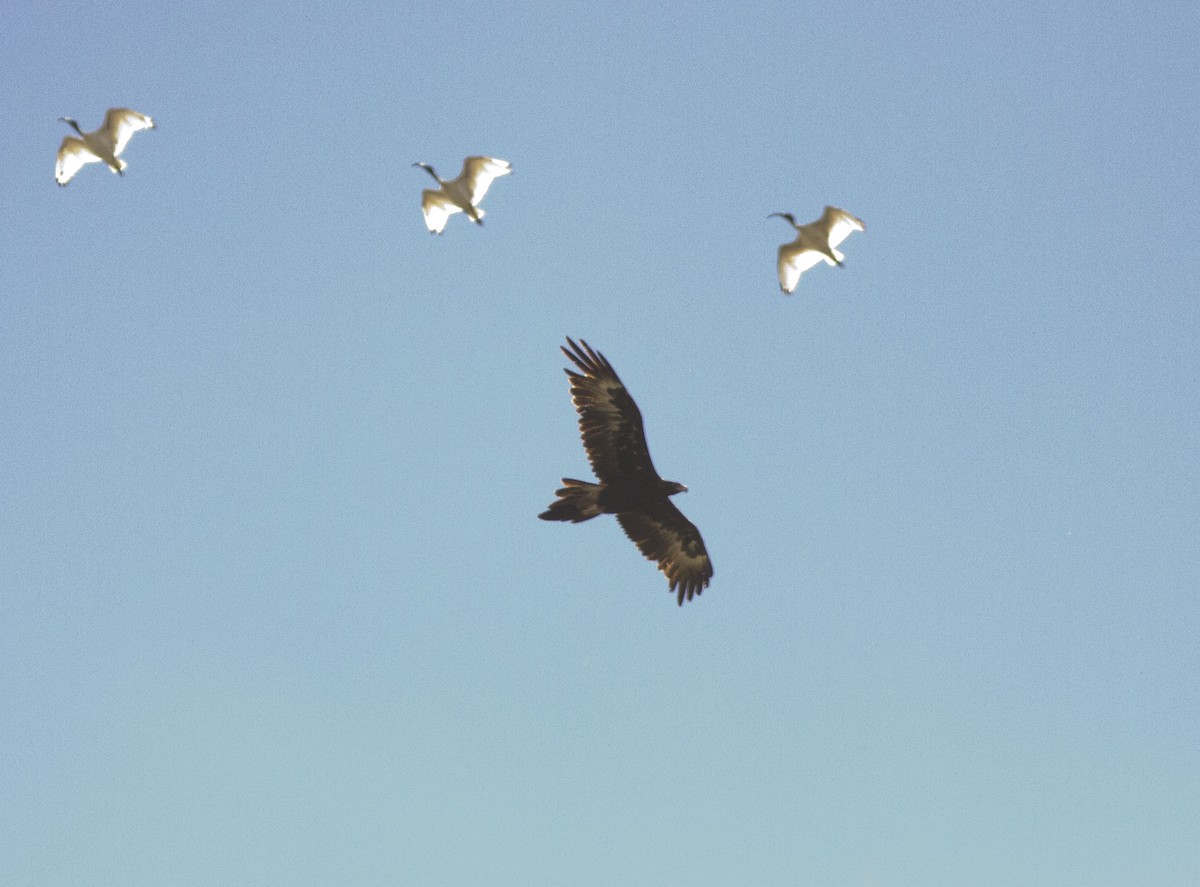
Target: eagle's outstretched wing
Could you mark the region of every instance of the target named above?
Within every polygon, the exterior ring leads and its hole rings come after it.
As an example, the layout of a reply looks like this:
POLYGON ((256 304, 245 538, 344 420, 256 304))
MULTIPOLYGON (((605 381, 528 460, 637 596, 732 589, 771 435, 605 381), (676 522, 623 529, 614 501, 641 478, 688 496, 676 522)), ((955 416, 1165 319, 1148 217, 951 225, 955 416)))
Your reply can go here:
POLYGON ((636 404, 611 366, 601 353, 593 351, 583 339, 578 345, 568 337, 569 349, 563 346, 562 351, 581 371, 564 370, 569 377, 572 400, 578 412, 581 435, 588 458, 598 479, 604 483, 644 478, 649 482, 658 478, 647 447, 641 414, 636 404))
POLYGON ((676 591, 679 605, 701 593, 713 575, 713 568, 699 531, 665 496, 661 503, 653 507, 634 512, 620 512, 617 519, 628 536, 648 559, 657 561, 659 570, 669 579, 670 591, 676 591))

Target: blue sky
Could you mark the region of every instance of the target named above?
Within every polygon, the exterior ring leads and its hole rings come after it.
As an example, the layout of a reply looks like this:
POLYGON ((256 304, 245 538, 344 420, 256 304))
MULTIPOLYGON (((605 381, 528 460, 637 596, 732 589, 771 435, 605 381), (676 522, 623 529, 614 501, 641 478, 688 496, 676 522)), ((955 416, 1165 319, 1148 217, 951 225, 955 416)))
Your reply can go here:
POLYGON ((592 5, 11 4, 0 44, 9 115, 0 180, 0 409, 0 883, 48 885, 557 884, 1070 885, 1184 884, 1200 881, 1200 364, 1197 13, 1193 4, 916 4, 592 5), (682 607, 609 517, 572 527, 537 521, 562 476, 588 476, 557 346, 570 334, 605 352, 641 406, 657 468, 690 488, 675 501, 703 532, 717 572, 704 596, 682 607), (426 234, 419 212, 423 160, 450 176, 475 152, 508 159, 516 171, 492 186, 483 229, 454 217, 442 238, 426 234), (159 129, 133 137, 124 178, 90 165, 63 189, 51 177, 66 114, 93 130, 112 104, 152 114, 159 129), (775 249, 791 232, 771 211, 814 219, 831 202, 867 221, 844 245, 847 269, 814 268, 787 299, 775 283, 775 249))

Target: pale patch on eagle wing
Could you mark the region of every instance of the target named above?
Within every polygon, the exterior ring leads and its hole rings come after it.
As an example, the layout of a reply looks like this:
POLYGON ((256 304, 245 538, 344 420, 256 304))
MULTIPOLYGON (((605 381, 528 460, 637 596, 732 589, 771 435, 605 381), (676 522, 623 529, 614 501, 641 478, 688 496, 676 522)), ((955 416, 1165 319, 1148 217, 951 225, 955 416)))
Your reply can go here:
POLYGON ((658 567, 669 580, 670 590, 676 591, 679 605, 701 593, 708 585, 714 571, 699 531, 668 499, 652 511, 622 512, 615 515, 627 535, 647 558, 658 562, 658 567))

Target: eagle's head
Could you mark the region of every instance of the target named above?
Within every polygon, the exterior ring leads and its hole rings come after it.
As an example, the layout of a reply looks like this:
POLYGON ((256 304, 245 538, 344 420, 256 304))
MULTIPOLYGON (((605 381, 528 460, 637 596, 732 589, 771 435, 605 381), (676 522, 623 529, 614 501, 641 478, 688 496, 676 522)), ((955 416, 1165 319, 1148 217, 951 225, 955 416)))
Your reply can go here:
POLYGON ((687 492, 688 488, 684 485, 677 482, 663 480, 663 490, 666 496, 671 496, 683 492, 687 492))

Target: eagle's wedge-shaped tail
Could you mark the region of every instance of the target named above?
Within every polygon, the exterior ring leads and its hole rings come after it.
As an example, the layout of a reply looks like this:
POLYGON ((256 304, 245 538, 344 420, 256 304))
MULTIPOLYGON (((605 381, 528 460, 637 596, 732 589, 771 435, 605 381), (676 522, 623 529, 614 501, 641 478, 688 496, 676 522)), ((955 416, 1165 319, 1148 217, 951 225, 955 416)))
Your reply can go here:
POLYGON ((588 520, 602 513, 599 503, 599 496, 603 488, 601 485, 570 478, 563 478, 562 482, 564 486, 556 491, 557 499, 549 505, 546 511, 538 515, 540 519, 551 521, 562 521, 576 523, 588 520))

